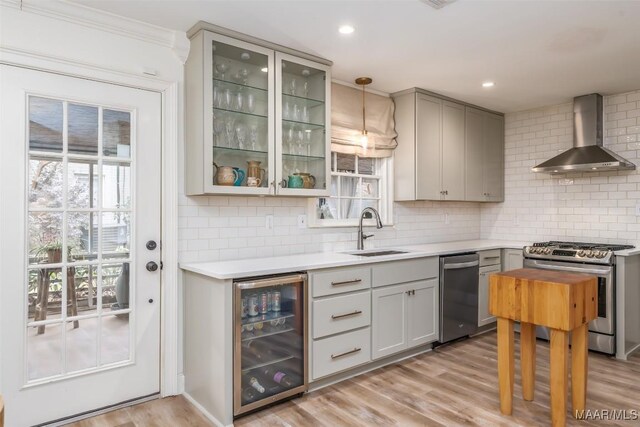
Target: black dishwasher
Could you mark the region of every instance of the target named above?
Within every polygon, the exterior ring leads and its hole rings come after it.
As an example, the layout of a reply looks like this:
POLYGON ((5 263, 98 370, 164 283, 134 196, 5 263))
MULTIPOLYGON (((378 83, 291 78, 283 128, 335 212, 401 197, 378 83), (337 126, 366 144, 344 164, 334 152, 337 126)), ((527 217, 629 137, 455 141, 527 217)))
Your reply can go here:
POLYGON ((478 311, 479 259, 478 253, 467 253, 440 257, 440 343, 444 343, 473 334, 477 331, 478 311))

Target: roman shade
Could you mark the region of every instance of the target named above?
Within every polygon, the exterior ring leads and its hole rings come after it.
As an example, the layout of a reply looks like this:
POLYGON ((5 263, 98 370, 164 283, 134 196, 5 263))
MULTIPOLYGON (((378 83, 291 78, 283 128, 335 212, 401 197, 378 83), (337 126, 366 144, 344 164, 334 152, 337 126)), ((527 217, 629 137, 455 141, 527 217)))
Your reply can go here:
POLYGON ((348 86, 332 83, 331 101, 332 105, 331 116, 331 149, 336 152, 347 154, 355 154, 362 157, 390 157, 397 145, 394 118, 395 105, 391 98, 369 93, 365 94, 366 124, 366 129, 368 133, 368 142, 367 147, 362 147, 362 91, 348 86))

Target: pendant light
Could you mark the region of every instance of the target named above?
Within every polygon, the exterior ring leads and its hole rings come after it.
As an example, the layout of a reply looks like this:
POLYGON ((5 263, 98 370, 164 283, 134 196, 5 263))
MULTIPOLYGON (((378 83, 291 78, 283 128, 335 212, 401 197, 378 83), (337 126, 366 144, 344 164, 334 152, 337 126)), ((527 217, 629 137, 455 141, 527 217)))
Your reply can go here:
POLYGON ((362 148, 366 150, 368 147, 368 137, 366 128, 365 113, 365 86, 372 83, 372 79, 368 77, 360 77, 355 80, 355 83, 362 86, 362 133, 360 141, 362 148))

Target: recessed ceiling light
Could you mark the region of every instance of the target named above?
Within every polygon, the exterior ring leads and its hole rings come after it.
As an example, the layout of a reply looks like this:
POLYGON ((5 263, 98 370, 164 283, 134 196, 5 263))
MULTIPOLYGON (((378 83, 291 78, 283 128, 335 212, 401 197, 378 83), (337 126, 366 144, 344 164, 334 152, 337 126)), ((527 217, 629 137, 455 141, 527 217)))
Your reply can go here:
POLYGON ((343 25, 339 27, 339 32, 342 34, 350 34, 354 32, 355 30, 353 26, 349 25, 343 25))
POLYGON ((495 83, 490 81, 482 83, 482 87, 488 88, 491 87, 495 86, 495 83))
POLYGON ((269 68, 265 67, 261 69, 261 71, 266 73, 267 71, 268 73, 268 69, 269 68))

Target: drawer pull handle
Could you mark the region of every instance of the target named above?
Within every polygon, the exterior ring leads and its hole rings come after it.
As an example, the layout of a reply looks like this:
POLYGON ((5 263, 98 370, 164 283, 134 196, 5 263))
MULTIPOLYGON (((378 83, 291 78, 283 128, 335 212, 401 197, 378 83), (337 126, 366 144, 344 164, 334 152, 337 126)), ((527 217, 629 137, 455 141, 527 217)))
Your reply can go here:
POLYGON ((351 280, 335 282, 331 282, 332 286, 338 286, 342 285, 353 284, 362 282, 362 279, 353 279, 351 280))
POLYGON ((339 358, 345 356, 356 353, 362 350, 360 349, 362 348, 354 348, 354 349, 343 353, 337 354, 336 355, 332 354, 331 357, 333 359, 339 358))
POLYGON ((357 315, 362 314, 362 311, 358 310, 355 311, 350 313, 349 313, 337 315, 332 315, 331 318, 335 320, 335 319, 339 319, 357 315))
POLYGON ((489 257, 483 257, 483 259, 497 259, 501 257, 499 256, 493 256, 489 257))

